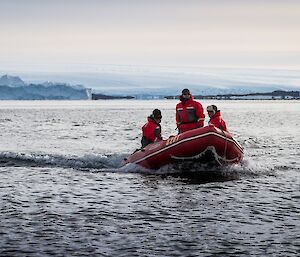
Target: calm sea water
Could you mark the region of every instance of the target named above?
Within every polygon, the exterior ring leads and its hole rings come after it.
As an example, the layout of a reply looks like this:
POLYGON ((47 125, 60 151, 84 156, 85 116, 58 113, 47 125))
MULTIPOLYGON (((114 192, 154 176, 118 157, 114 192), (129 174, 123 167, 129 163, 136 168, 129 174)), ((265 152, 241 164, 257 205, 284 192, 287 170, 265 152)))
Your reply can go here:
POLYGON ((140 129, 153 109, 160 108, 163 114, 162 129, 165 137, 175 133, 175 101, 117 101, 0 101, 0 256, 300 256, 300 101, 202 101, 203 105, 216 104, 221 110, 231 132, 244 148, 246 153, 243 164, 209 171, 213 175, 207 176, 206 167, 197 167, 192 176, 181 176, 180 170, 176 170, 172 167, 164 167, 158 171, 150 171, 131 165, 124 168, 118 168, 122 159, 140 146, 140 129))

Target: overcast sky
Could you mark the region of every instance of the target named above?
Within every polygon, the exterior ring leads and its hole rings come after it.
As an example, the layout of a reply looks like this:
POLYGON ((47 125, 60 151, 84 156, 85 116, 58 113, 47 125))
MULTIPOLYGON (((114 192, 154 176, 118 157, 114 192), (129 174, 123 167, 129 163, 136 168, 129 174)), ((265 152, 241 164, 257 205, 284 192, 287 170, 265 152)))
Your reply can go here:
POLYGON ((300 69, 300 0, 196 0, 169 0, 57 0, 0 0, 0 70, 11 69, 39 69, 56 71, 76 67, 82 68, 106 64, 137 65, 206 66, 229 67, 263 67, 293 69, 300 69))

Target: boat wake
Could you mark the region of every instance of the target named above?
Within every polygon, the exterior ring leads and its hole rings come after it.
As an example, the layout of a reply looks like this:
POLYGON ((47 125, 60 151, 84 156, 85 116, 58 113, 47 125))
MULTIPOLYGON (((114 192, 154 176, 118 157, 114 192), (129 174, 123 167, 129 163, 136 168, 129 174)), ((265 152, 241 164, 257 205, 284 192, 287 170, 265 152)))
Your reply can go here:
POLYGON ((157 175, 163 177, 176 177, 188 180, 190 184, 191 183, 196 183, 221 182, 249 178, 253 178, 261 176, 273 176, 275 173, 274 168, 269 167, 264 164, 260 164, 245 157, 243 161, 238 164, 222 165, 218 162, 202 163, 194 160, 175 163, 166 165, 157 170, 152 170, 144 168, 136 164, 130 163, 120 168, 119 171, 134 173, 139 173, 149 175, 157 175))
POLYGON ((129 154, 113 154, 109 155, 97 154, 92 154, 81 156, 75 156, 59 155, 40 153, 24 153, 0 152, 0 167, 50 167, 69 168, 79 170, 94 172, 109 172, 132 173, 148 174, 166 176, 176 176, 193 178, 208 179, 212 178, 215 180, 228 180, 239 179, 242 175, 243 177, 251 176, 270 175, 274 174, 274 169, 270 168, 246 158, 239 164, 227 165, 220 165, 217 163, 208 163, 204 164, 193 160, 189 161, 179 162, 175 164, 171 164, 164 166, 157 170, 152 170, 144 168, 139 165, 130 163, 122 167, 120 165, 122 161, 129 154))
POLYGON ((81 156, 70 156, 58 155, 39 153, 22 153, 2 152, 0 155, 0 167, 6 167, 10 166, 17 167, 53 167, 70 168, 84 170, 102 170, 117 169, 121 161, 125 155, 109 155, 93 154, 81 156))

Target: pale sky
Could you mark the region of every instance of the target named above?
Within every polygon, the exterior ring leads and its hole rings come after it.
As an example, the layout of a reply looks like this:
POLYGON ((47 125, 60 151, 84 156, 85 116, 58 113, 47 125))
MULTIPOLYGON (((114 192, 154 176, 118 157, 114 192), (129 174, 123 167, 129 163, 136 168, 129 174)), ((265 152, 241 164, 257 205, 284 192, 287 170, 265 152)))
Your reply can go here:
POLYGON ((229 67, 259 67, 293 69, 300 69, 300 1, 294 0, 176 0, 0 0, 0 70, 10 69, 23 70, 37 69, 58 71, 66 69, 90 67, 106 64, 127 65, 154 65, 229 67))

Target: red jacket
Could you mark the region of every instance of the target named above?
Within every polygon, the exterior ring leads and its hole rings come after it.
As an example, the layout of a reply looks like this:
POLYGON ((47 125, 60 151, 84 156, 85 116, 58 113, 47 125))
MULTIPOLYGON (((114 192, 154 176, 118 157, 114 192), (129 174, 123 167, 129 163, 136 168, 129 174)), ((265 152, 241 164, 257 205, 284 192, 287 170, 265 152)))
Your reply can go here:
POLYGON ((192 96, 191 97, 191 98, 185 101, 183 101, 182 97, 180 98, 181 102, 176 105, 176 121, 179 132, 180 133, 197 128, 205 126, 204 125, 204 121, 205 117, 202 105, 198 102, 194 100, 192 96))
POLYGON ((225 122, 221 116, 221 113, 222 112, 218 111, 214 114, 215 115, 211 117, 208 123, 209 125, 213 125, 218 128, 220 129, 228 132, 228 130, 225 122))
POLYGON ((160 124, 159 124, 155 121, 153 117, 149 116, 151 117, 148 117, 148 122, 142 127, 143 137, 144 137, 149 141, 153 142, 157 140, 158 139, 162 139, 161 134, 161 128, 160 124))

